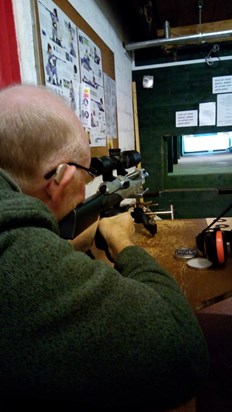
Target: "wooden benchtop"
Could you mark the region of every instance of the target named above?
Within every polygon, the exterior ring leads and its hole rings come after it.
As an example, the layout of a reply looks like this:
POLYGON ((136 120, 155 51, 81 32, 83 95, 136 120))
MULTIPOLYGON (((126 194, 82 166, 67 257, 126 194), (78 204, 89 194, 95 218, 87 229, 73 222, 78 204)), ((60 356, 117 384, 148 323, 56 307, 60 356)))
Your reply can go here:
POLYGON ((188 267, 186 261, 175 259, 174 254, 176 249, 182 247, 196 247, 195 241, 196 235, 202 231, 209 224, 206 219, 177 219, 175 220, 160 220, 156 221, 157 225, 157 233, 153 238, 149 233, 142 225, 136 225, 136 232, 134 238, 135 244, 143 247, 165 268, 173 275, 176 279, 193 308, 196 310, 222 299, 224 296, 232 295, 232 252, 229 250, 229 257, 224 268, 219 268, 211 267, 205 270, 196 270, 188 267))

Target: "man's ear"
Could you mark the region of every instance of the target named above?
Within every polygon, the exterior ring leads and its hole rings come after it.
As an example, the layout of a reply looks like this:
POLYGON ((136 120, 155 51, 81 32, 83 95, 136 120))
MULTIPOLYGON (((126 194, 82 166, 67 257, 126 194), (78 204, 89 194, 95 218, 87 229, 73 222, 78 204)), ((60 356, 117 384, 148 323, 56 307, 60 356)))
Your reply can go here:
POLYGON ((56 203, 58 201, 62 198, 64 193, 67 186, 70 182, 76 170, 75 166, 70 166, 66 164, 62 164, 58 166, 56 173, 54 177, 49 183, 46 190, 48 195, 52 201, 56 203))

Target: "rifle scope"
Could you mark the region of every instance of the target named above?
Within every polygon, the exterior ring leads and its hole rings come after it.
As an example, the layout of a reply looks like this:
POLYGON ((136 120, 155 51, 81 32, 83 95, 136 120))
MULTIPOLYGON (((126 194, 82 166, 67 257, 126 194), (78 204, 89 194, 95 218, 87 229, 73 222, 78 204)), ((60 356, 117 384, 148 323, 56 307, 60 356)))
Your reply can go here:
POLYGON ((118 175, 126 175, 127 173, 126 169, 136 166, 141 162, 141 156, 139 152, 135 150, 130 150, 121 152, 121 149, 109 149, 109 156, 95 157, 91 158, 91 166, 97 170, 97 175, 103 175, 103 181, 111 181, 115 179, 113 175, 113 171, 116 170, 118 175))

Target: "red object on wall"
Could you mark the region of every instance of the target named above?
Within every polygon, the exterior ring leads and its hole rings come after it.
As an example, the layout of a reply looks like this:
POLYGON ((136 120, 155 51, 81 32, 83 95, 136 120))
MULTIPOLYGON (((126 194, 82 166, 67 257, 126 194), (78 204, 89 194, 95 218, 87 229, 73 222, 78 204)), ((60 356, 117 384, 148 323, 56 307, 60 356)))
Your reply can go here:
POLYGON ((12 4, 12 0, 0 0, 0 88, 7 86, 13 83, 21 83, 20 69, 18 53, 17 42, 15 30, 14 19, 12 4))

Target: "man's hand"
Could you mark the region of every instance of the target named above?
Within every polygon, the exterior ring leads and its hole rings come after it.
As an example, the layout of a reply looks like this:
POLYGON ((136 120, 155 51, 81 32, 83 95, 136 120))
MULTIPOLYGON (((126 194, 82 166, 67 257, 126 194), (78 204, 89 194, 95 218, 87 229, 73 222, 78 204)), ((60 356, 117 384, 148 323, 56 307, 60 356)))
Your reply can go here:
POLYGON ((110 254, 113 258, 115 260, 117 256, 125 247, 134 245, 132 241, 133 236, 135 229, 134 222, 129 212, 125 212, 112 217, 103 218, 99 220, 98 228, 100 232, 106 241, 107 242, 110 254))
POLYGON ((94 240, 96 233, 97 227, 106 241, 108 245, 109 252, 113 259, 115 260, 117 256, 125 247, 134 245, 132 241, 133 235, 135 230, 134 221, 129 212, 124 212, 126 213, 121 213, 115 216, 104 218, 98 220, 79 235, 77 237, 70 241, 75 250, 79 251, 86 252, 91 249, 94 245, 94 240))

